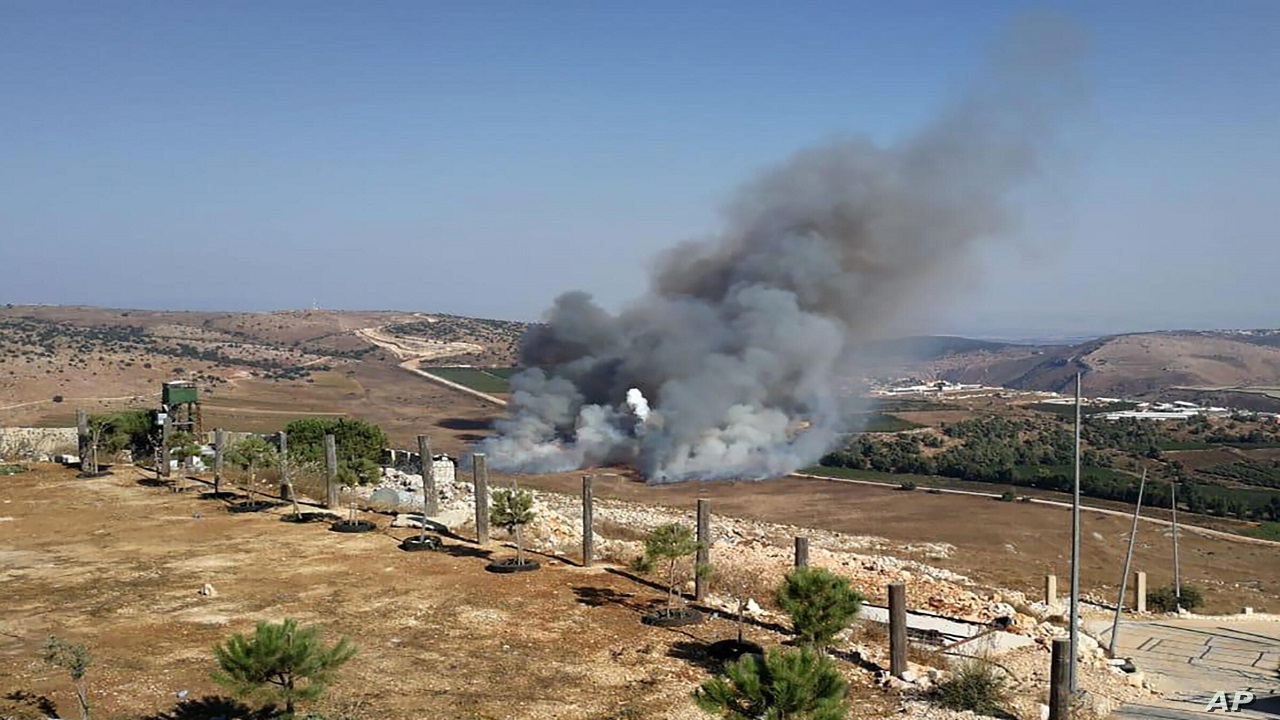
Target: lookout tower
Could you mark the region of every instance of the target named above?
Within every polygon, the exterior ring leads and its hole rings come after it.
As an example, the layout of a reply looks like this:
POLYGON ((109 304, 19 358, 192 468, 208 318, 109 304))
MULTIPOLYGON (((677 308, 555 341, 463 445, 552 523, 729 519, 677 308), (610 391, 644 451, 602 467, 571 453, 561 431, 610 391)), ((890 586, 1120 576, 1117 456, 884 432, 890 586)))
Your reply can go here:
POLYGON ((197 389, 193 381, 168 381, 163 384, 162 397, 162 411, 170 418, 172 429, 179 431, 187 431, 198 437, 202 431, 201 413, 197 389))

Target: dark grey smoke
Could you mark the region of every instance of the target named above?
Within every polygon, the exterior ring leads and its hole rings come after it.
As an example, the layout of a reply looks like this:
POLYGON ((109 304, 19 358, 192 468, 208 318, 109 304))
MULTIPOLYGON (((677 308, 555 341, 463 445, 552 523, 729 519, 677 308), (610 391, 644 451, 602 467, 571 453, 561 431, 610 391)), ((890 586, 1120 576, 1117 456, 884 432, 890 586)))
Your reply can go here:
POLYGON ((773 477, 814 462, 848 430, 839 383, 862 344, 885 335, 924 298, 937 298, 949 275, 964 272, 968 249, 1007 230, 1009 194, 1033 174, 1059 116, 1075 104, 1074 66, 1079 43, 1066 28, 1043 22, 1021 26, 995 56, 990 72, 934 122, 891 148, 854 139, 804 150, 745 185, 727 210, 723 231, 717 237, 676 247, 659 258, 649 291, 615 316, 600 308, 583 292, 569 292, 556 300, 543 325, 527 336, 520 360, 530 369, 514 377, 509 413, 485 447, 493 465, 511 471, 560 471, 613 462, 633 462, 652 480, 773 477), (642 424, 625 401, 630 388, 639 388, 653 409, 642 424))

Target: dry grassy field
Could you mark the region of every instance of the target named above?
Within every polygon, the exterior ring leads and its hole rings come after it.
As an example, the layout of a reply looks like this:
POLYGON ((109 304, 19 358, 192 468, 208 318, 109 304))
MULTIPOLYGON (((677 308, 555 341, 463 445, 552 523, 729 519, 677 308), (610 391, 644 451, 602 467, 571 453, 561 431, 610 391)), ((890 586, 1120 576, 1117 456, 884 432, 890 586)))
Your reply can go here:
MULTIPOLYGON (((213 664, 210 648, 233 632, 251 631, 254 621, 290 617, 324 626, 328 637, 350 636, 361 648, 321 708, 333 714, 359 705, 357 717, 389 720, 539 718, 623 719, 699 717, 687 693, 708 676, 707 659, 690 650, 699 642, 730 637, 733 625, 717 619, 683 632, 651 628, 639 623, 639 614, 662 597, 660 591, 603 569, 580 569, 547 557, 540 572, 496 576, 482 570, 488 557, 512 552, 496 543, 487 548, 448 538, 443 553, 403 553, 395 545, 413 530, 389 530, 361 535, 333 534, 321 526, 284 523, 274 514, 232 515, 217 501, 139 484, 131 470, 95 480, 77 480, 71 471, 44 465, 39 470, 0 479, 0 690, 0 716, 32 719, 51 704, 63 713, 75 712, 67 678, 39 662, 39 646, 50 633, 89 645, 97 660, 88 677, 95 717, 168 720, 249 716, 249 712, 224 699, 210 677, 213 664), (216 597, 198 593, 206 582, 216 589, 216 597)), ((888 710, 888 700, 876 691, 861 687, 856 693, 857 718, 881 717, 888 710)), ((781 638, 756 630, 758 639, 774 642, 781 638)))

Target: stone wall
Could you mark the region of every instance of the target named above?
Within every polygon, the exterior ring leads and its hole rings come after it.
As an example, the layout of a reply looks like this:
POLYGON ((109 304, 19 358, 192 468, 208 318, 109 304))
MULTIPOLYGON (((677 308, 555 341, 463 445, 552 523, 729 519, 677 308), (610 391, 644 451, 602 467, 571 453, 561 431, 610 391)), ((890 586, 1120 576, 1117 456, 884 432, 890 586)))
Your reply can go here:
POLYGON ((77 430, 73 427, 63 428, 37 428, 9 427, 0 429, 0 458, 9 459, 36 459, 64 453, 74 455, 78 452, 77 430))

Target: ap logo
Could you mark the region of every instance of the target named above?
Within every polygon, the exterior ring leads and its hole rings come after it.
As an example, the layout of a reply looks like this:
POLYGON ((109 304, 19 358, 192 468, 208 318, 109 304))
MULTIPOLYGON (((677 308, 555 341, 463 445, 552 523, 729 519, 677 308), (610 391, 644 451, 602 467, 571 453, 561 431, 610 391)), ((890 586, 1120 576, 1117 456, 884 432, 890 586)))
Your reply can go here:
POLYGON ((1206 707, 1206 712, 1212 712, 1219 709, 1225 712, 1239 712, 1242 707, 1251 703, 1256 699, 1251 691, 1235 691, 1230 693, 1220 690, 1215 693, 1206 707))

